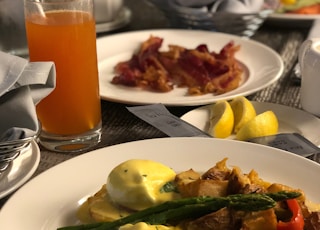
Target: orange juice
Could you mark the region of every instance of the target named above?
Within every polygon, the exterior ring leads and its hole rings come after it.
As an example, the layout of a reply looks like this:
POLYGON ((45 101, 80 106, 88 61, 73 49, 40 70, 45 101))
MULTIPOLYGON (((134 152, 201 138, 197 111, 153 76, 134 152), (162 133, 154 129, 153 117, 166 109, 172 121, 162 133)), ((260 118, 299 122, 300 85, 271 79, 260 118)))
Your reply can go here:
POLYGON ((26 16, 26 26, 30 61, 53 61, 56 66, 56 87, 52 93, 37 105, 37 113, 38 117, 41 122, 43 130, 48 133, 60 135, 74 135, 86 132, 97 126, 101 120, 99 89, 96 49, 96 43, 95 24, 93 16, 88 13, 79 11, 52 11, 46 13, 46 18, 36 14, 26 16))

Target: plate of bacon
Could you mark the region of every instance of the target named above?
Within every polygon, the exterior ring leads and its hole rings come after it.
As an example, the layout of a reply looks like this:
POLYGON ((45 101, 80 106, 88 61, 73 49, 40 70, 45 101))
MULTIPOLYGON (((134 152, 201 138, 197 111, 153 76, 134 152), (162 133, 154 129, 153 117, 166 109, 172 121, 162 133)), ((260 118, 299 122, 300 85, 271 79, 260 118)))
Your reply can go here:
POLYGON ((280 56, 272 49, 258 42, 242 38, 238 36, 215 32, 192 30, 170 29, 160 29, 158 30, 148 30, 122 33, 98 38, 97 43, 99 78, 101 99, 128 104, 148 104, 161 103, 168 106, 184 106, 205 105, 220 100, 228 100, 238 96, 245 96, 256 92, 277 81, 283 72, 283 62, 280 56))

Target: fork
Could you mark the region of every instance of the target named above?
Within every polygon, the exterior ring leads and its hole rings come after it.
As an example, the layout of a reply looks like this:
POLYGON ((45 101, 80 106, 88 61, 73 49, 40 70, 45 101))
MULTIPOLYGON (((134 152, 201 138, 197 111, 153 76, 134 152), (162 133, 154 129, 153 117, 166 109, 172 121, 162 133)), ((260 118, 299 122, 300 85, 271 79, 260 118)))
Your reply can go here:
POLYGON ((20 155, 23 149, 27 148, 30 144, 34 137, 28 137, 22 139, 10 141, 5 141, 0 143, 0 174, 4 172, 10 165, 10 163, 20 155))

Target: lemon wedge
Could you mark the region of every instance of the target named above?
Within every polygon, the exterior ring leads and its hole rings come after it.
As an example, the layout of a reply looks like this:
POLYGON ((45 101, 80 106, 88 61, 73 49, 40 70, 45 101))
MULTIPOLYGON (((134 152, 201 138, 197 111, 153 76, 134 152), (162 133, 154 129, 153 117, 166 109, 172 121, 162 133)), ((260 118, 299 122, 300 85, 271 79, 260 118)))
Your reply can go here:
POLYGON ((246 98, 244 96, 240 96, 235 98, 230 102, 231 107, 233 111, 234 117, 234 133, 237 133, 244 124, 245 126, 245 124, 256 116, 256 111, 254 107, 250 101, 246 98))
POLYGON ((216 103, 211 107, 210 122, 209 134, 214 137, 219 138, 225 138, 231 135, 233 130, 234 122, 234 117, 232 109, 230 105, 227 101, 223 100, 216 103))
POLYGON ((258 115, 251 120, 246 123, 238 132, 236 135, 236 139, 245 141, 249 139, 263 136, 272 135, 276 134, 278 131, 278 120, 274 112, 269 110, 258 115))

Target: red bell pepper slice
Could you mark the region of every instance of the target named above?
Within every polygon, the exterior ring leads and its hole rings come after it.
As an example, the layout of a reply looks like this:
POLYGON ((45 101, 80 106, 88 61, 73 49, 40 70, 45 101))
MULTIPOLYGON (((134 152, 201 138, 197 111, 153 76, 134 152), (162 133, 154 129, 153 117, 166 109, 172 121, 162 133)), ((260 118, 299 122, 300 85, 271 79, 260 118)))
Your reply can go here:
POLYGON ((286 201, 288 206, 288 207, 292 213, 292 217, 291 217, 290 221, 287 222, 279 221, 277 225, 277 230, 303 230, 304 226, 304 218, 299 204, 297 200, 295 199, 290 199, 286 201))

